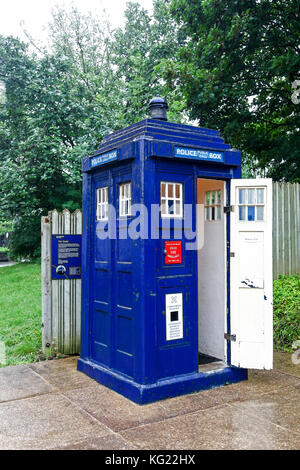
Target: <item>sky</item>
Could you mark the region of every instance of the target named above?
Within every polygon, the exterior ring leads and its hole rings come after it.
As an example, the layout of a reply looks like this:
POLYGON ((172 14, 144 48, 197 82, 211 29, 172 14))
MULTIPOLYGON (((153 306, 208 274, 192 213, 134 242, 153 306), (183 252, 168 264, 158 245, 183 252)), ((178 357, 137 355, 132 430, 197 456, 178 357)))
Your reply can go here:
MULTIPOLYGON (((51 19, 51 11, 56 5, 68 7, 73 4, 83 13, 95 12, 100 13, 105 9, 113 27, 121 26, 124 20, 123 13, 125 9, 127 0, 34 0, 0 0, 0 34, 5 36, 10 35, 24 40, 26 37, 20 24, 23 21, 25 28, 34 39, 45 41, 46 35, 45 28, 51 19)), ((148 11, 152 11, 152 0, 134 0, 141 4, 148 11)))

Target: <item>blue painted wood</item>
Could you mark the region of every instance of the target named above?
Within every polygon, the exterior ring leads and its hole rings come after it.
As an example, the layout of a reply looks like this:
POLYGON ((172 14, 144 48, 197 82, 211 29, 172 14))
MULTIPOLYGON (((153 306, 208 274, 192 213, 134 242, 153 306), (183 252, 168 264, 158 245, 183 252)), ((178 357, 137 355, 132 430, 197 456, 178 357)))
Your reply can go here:
MULTIPOLYGON (((245 371, 228 368, 218 374, 198 374, 197 252, 186 249, 187 237, 173 220, 170 226, 171 239, 182 239, 183 261, 180 265, 164 265, 164 222, 159 215, 153 230, 156 236, 148 239, 124 239, 123 235, 134 218, 130 216, 126 221, 119 217, 119 184, 132 181, 132 203, 143 203, 148 209, 148 224, 150 228, 152 204, 160 205, 160 181, 179 182, 183 184, 184 203, 195 205, 197 200, 197 177, 211 178, 229 181, 240 176, 240 152, 227 145, 217 131, 152 120, 145 120, 107 136, 96 153, 83 159, 83 263, 82 350, 78 368, 99 381, 139 403, 146 403, 158 399, 212 387, 245 378, 245 371), (183 294, 184 335, 182 339, 166 342, 165 309, 165 294, 179 292, 183 294), (117 209, 116 238, 103 240, 106 229, 103 223, 96 220, 96 190, 106 185, 109 189, 109 202, 117 209), (175 156, 175 147, 185 147, 222 153, 223 161, 203 161, 175 156), (100 155, 109 155, 111 151, 117 151, 118 158, 94 167, 91 166, 91 160, 100 155)), ((196 233, 196 214, 194 210, 189 231, 196 233)))
POLYGON ((84 204, 83 219, 82 242, 82 304, 81 327, 81 358, 90 358, 90 334, 89 336, 90 329, 90 316, 92 300, 90 279, 91 279, 92 266, 91 247, 92 247, 91 238, 92 233, 89 226, 92 215, 92 203, 91 199, 92 193, 92 180, 91 175, 83 172, 83 198, 84 204))

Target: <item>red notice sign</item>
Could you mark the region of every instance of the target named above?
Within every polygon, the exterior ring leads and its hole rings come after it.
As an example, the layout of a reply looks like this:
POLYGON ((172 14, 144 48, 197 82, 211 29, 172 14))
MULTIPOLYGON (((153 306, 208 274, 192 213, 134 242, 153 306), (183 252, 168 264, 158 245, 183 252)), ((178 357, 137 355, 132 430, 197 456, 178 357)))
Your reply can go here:
POLYGON ((182 262, 182 241, 165 241, 165 264, 181 264, 182 262))

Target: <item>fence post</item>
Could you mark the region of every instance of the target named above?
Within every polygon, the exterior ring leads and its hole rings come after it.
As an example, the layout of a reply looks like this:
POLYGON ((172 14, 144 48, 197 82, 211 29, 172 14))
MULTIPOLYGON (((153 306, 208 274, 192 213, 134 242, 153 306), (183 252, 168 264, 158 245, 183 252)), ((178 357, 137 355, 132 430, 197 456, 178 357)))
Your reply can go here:
POLYGON ((42 240, 41 245, 41 259, 42 295, 42 349, 44 352, 49 351, 51 354, 52 334, 52 308, 51 275, 51 218, 48 216, 41 218, 41 236, 42 240))

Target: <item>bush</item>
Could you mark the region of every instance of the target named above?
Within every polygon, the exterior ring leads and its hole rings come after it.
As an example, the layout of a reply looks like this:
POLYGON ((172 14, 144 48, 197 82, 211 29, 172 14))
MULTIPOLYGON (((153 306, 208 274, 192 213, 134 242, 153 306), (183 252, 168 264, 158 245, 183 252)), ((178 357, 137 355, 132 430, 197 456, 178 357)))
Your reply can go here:
POLYGON ((274 291, 273 295, 274 311, 274 345, 276 349, 280 349, 286 351, 291 351, 292 342, 300 339, 300 275, 296 276, 280 276, 279 279, 274 281, 274 291))
POLYGON ((14 260, 18 260, 22 257, 32 259, 36 259, 40 257, 41 235, 41 218, 40 214, 27 217, 23 217, 15 220, 14 225, 14 229, 11 237, 10 244, 10 252, 11 256, 14 260))

